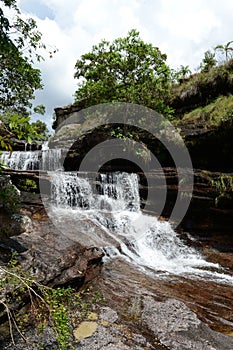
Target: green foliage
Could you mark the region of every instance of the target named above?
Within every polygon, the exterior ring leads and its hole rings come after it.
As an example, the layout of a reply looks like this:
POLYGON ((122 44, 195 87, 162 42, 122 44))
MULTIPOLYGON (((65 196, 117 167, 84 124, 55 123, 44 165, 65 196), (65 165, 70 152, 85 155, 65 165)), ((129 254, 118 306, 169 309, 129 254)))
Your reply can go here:
MULTIPOLYGON (((45 289, 41 287, 41 291, 43 292, 44 298, 46 304, 49 308, 51 320, 56 332, 57 336, 57 341, 59 349, 63 350, 67 349, 68 343, 71 336, 72 327, 71 325, 68 308, 72 301, 72 296, 74 292, 71 287, 65 288, 49 289, 45 289)), ((45 323, 39 326, 45 327, 45 323)))
POLYGON ((135 135, 136 134, 129 131, 125 130, 121 127, 119 127, 115 128, 115 129, 111 131, 111 136, 112 136, 119 139, 132 139, 136 136, 138 135, 135 135))
POLYGON ((217 64, 217 61, 215 57, 215 53, 209 50, 205 52, 204 57, 200 65, 200 68, 202 72, 207 72, 217 64))
POLYGON ((4 150, 12 152, 12 147, 10 143, 8 142, 4 136, 0 135, 0 148, 2 149, 6 149, 4 150))
POLYGON ((210 182, 213 189, 217 192, 217 196, 215 198, 215 206, 221 209, 233 209, 233 178, 232 174, 220 174, 220 175, 214 178, 215 179, 210 179, 210 182))
MULTIPOLYGON (((73 327, 76 327, 78 323, 85 319, 93 309, 95 303, 105 301, 98 291, 94 292, 91 287, 85 290, 77 291, 70 287, 51 288, 36 282, 36 280, 30 276, 29 272, 25 272, 14 255, 6 268, 0 267, 0 304, 2 304, 8 316, 10 334, 14 345, 14 337, 15 331, 17 331, 27 344, 27 340, 24 335, 28 327, 35 326, 35 335, 42 333, 48 327, 52 329, 56 337, 56 349, 61 350, 71 349, 73 336, 72 331, 73 327), (30 304, 25 309, 25 298, 28 298, 30 304), (24 310, 23 315, 20 309, 24 305, 24 310)), ((44 348, 43 344, 40 344, 42 350, 44 348)))
POLYGON ((184 80, 189 78, 191 73, 192 73, 189 67, 190 66, 185 66, 181 65, 180 68, 175 70, 171 70, 171 82, 174 84, 179 83, 179 84, 184 80))
POLYGON ((35 107, 34 107, 33 111, 35 112, 33 113, 37 113, 43 115, 44 115, 46 110, 45 111, 45 107, 42 103, 41 105, 39 105, 35 107))
POLYGON ((37 122, 32 122, 31 125, 33 131, 34 129, 34 132, 38 135, 40 135, 40 138, 47 139, 48 139, 49 135, 49 131, 47 127, 46 123, 45 123, 40 120, 35 121, 37 122))
POLYGON ((32 193, 36 193, 38 190, 36 181, 29 179, 19 179, 19 181, 17 181, 17 188, 21 191, 29 192, 32 193))
POLYGON ((224 61, 226 62, 231 58, 232 58, 233 53, 233 49, 231 45, 232 45, 233 41, 233 40, 232 40, 228 42, 224 45, 218 45, 215 47, 215 51, 220 52, 221 55, 224 55, 224 58, 223 63, 224 61))
MULTIPOLYGON (((6 114, 2 116, 1 115, 0 119, 4 122, 6 127, 14 134, 16 138, 20 140, 24 140, 29 143, 32 143, 32 141, 40 141, 48 138, 48 131, 47 127, 45 123, 39 120, 35 121, 37 122, 30 123, 30 117, 17 114, 6 114)), ((7 147, 4 147, 2 144, 2 149, 7 147)))
POLYGON ((131 30, 125 38, 118 38, 111 43, 107 41, 103 40, 97 45, 92 47, 92 51, 84 55, 76 62, 75 69, 75 78, 79 79, 78 89, 75 94, 76 104, 82 103, 83 108, 100 103, 111 102, 128 102, 140 104, 154 109, 167 116, 171 116, 172 110, 167 106, 166 101, 169 93, 170 85, 170 72, 169 68, 166 64, 166 55, 161 53, 158 48, 144 42, 140 39, 139 34, 136 30, 131 30))
POLYGON ((11 214, 15 212, 17 212, 20 207, 20 201, 19 192, 16 187, 11 184, 8 178, 0 174, 0 182, 1 186, 0 193, 0 207, 6 212, 11 214))
POLYGON ((177 123, 180 125, 192 124, 196 127, 201 127, 205 126, 207 128, 213 128, 218 127, 227 122, 231 120, 233 121, 233 112, 232 114, 233 106, 233 96, 231 95, 229 96, 222 96, 218 97, 215 101, 203 107, 197 108, 188 113, 185 113, 182 119, 177 123))
POLYGON ((185 66, 181 65, 180 68, 177 73, 179 78, 179 80, 181 80, 185 79, 189 77, 191 73, 191 71, 189 67, 190 66, 185 66))
POLYGON ((222 174, 223 175, 219 175, 217 178, 211 179, 211 184, 214 189, 219 192, 233 192, 233 177, 232 175, 222 174))
POLYGON ((0 112, 21 113, 25 114, 32 105, 30 100, 34 98, 34 91, 42 88, 41 77, 40 70, 33 67, 34 60, 40 61, 42 57, 37 50, 46 49, 45 45, 41 42, 42 34, 37 30, 37 26, 35 20, 31 18, 23 19, 17 4, 17 0, 0 0, 3 6, 0 9, 0 112))

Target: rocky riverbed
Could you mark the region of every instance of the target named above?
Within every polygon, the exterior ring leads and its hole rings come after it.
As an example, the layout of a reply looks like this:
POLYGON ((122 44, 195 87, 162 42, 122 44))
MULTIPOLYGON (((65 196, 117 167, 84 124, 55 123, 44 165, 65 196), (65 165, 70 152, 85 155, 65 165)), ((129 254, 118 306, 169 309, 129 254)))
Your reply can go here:
MULTIPOLYGON (((24 195, 21 213, 28 216, 31 220, 31 224, 25 232, 16 237, 6 239, 1 242, 1 255, 5 260, 9 259, 12 251, 16 251, 24 268, 29 270, 32 275, 39 281, 52 286, 59 286, 69 284, 79 287, 84 286, 93 286, 95 290, 100 291, 105 299, 104 303, 95 303, 93 309, 81 323, 73 327, 70 343, 75 349, 122 350, 135 349, 139 350, 154 349, 160 350, 165 349, 184 350, 188 349, 231 350, 233 346, 233 327, 232 310, 233 312, 232 286, 211 281, 179 276, 164 278, 146 275, 120 257, 113 259, 104 259, 102 250, 94 247, 82 246, 76 241, 64 236, 49 220, 38 195, 24 195)), ((36 336, 34 330, 29 328, 24 335, 28 340, 28 344, 16 337, 16 345, 12 344, 11 340, 7 341, 8 328, 3 324, 0 329, 2 349, 20 350, 26 348, 31 350, 41 349, 42 343, 45 349, 56 349, 55 335, 48 326, 40 336, 36 336)), ((232 254, 228 252, 218 252, 209 245, 202 242, 201 249, 209 259, 217 261, 228 268, 229 273, 232 272, 232 254)))

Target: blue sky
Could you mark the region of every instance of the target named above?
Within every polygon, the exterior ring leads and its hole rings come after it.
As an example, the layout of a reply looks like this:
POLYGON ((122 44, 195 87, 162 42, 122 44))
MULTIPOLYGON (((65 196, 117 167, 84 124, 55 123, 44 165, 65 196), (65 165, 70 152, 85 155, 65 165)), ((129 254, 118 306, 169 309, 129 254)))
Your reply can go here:
POLYGON ((39 29, 43 34, 43 40, 49 48, 55 47, 59 50, 52 59, 47 59, 38 65, 42 72, 44 90, 36 93, 35 104, 44 104, 47 110, 45 118, 46 122, 51 125, 52 116, 54 107, 63 106, 73 102, 73 97, 77 84, 73 77, 75 61, 84 53, 90 51, 93 45, 98 43, 102 39, 113 40, 118 37, 125 36, 130 29, 134 28, 138 30, 143 40, 150 42, 168 56, 167 63, 175 69, 181 65, 189 65, 193 71, 198 67, 206 51, 220 44, 224 44, 233 39, 233 0, 227 0, 134 0, 18 0, 19 6, 24 14, 36 19, 39 29))

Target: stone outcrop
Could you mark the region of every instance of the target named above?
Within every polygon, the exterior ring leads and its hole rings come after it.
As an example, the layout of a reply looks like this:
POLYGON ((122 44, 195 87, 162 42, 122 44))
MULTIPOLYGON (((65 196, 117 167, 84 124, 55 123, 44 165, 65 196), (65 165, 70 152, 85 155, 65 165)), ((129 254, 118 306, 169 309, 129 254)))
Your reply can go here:
POLYGON ((34 220, 30 230, 14 238, 1 241, 1 248, 9 251, 14 250, 19 253, 20 262, 24 270, 28 271, 36 280, 46 285, 54 286, 70 284, 77 287, 82 285, 84 281, 92 279, 97 275, 101 267, 101 262, 103 254, 101 250, 93 247, 83 247, 77 242, 73 241, 60 233, 58 229, 56 228, 48 221, 41 222, 34 220))
POLYGON ((203 125, 198 127, 197 126, 185 124, 181 126, 181 134, 189 151, 193 164, 193 168, 208 169, 214 171, 220 171, 233 172, 233 156, 231 151, 233 148, 233 125, 232 120, 229 120, 222 122, 220 126, 207 128, 203 125))
MULTIPOLYGON (((233 345, 233 338, 213 331, 197 318, 197 317, 185 304, 175 299, 168 299, 163 302, 156 301, 151 297, 145 297, 143 301, 143 309, 140 318, 140 326, 126 322, 119 316, 115 310, 109 307, 103 307, 96 305, 95 312, 91 312, 87 317, 86 320, 81 322, 73 331, 73 340, 69 340, 74 349, 87 350, 128 350, 133 349, 142 350, 146 349, 151 350, 204 350, 231 350, 233 345)), ((54 332, 48 327, 39 335, 30 330, 25 334, 29 342, 27 346, 27 350, 34 350, 38 345, 43 344, 49 349, 53 349, 56 344, 56 340, 54 332)), ((23 350, 26 345, 17 341, 17 345, 7 344, 1 349, 10 350, 23 350)))
POLYGON ((26 231, 30 226, 31 222, 30 218, 26 215, 19 213, 20 201, 20 193, 17 188, 13 185, 9 176, 0 175, 0 240, 13 236, 18 235, 26 231))
MULTIPOLYGON (((80 162, 90 149, 104 141, 112 138, 112 132, 114 132, 114 125, 108 124, 108 120, 106 119, 103 126, 96 128, 95 126, 99 122, 100 116, 91 116, 89 120, 81 106, 70 106, 56 109, 56 121, 57 129, 55 134, 50 140, 50 147, 65 147, 71 148, 67 155, 65 164, 68 169, 79 166, 80 162)), ((207 127, 205 122, 199 125, 180 122, 177 117, 174 122, 180 133, 190 154, 194 168, 201 169, 208 169, 214 171, 233 171, 233 157, 231 151, 233 147, 233 127, 231 118, 224 120, 216 127, 207 127)), ((135 127, 128 127, 127 131, 131 134, 135 133, 137 136, 137 141, 140 141, 147 146, 163 166, 172 166, 174 165, 170 156, 165 147, 154 137, 148 133, 135 127)))
POLYGON ((61 108, 62 107, 58 107, 54 109, 55 113, 55 119, 53 125, 53 129, 54 129, 58 128, 61 124, 65 122, 65 121, 71 114, 78 118, 80 124, 81 123, 84 121, 83 118, 79 118, 80 114, 78 112, 84 107, 85 103, 84 102, 86 101, 80 101, 78 105, 69 105, 65 107, 61 108))
POLYGON ((143 303, 142 322, 152 331, 154 335, 158 337, 162 343, 172 350, 231 350, 233 347, 233 338, 213 331, 206 325, 198 319, 198 318, 184 303, 174 299, 169 299, 163 302, 156 302, 152 297, 145 297, 143 303))

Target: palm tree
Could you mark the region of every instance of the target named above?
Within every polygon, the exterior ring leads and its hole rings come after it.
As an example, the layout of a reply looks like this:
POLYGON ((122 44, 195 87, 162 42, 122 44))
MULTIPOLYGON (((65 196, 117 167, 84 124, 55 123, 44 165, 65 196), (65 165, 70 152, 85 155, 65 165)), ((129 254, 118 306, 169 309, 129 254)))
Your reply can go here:
POLYGON ((225 61, 227 62, 232 55, 233 47, 232 49, 231 45, 233 42, 233 40, 232 40, 228 42, 224 45, 218 45, 214 48, 216 52, 218 49, 221 53, 225 54, 225 61))
POLYGON ((213 67, 216 66, 217 60, 215 58, 215 53, 214 53, 209 50, 204 53, 204 57, 200 65, 201 71, 207 72, 208 71, 213 67))
POLYGON ((191 70, 190 70, 189 66, 185 66, 181 65, 180 68, 179 72, 181 75, 182 79, 185 79, 186 78, 191 74, 191 70))

